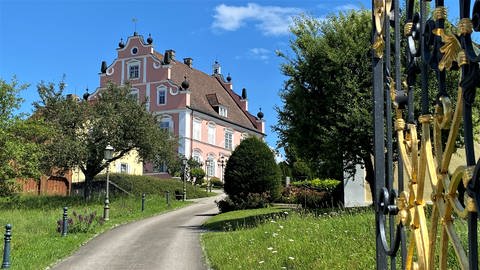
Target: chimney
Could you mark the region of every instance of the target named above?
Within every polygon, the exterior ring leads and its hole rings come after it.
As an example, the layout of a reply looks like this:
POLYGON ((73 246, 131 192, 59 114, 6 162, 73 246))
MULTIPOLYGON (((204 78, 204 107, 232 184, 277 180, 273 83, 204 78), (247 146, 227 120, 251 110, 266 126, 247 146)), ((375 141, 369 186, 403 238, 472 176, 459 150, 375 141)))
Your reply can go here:
POLYGON ((184 63, 185 64, 189 66, 191 68, 193 64, 193 59, 189 57, 187 58, 185 58, 183 59, 184 63))
POLYGON ((171 63, 171 61, 175 60, 175 51, 171 49, 170 50, 166 50, 164 55, 164 59, 163 63, 167 65, 171 63))

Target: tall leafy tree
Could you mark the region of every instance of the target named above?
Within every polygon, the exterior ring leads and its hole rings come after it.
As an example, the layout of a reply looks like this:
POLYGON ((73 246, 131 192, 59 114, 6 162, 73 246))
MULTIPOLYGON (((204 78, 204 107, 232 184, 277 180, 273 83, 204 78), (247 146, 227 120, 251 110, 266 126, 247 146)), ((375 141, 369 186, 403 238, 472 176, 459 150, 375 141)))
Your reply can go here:
POLYGON ((26 178, 31 177, 36 178, 45 171, 41 164, 44 152, 44 143, 49 137, 49 129, 34 119, 25 119, 25 115, 15 113, 21 104, 22 100, 19 96, 20 91, 25 89, 28 85, 19 85, 15 78, 9 83, 0 78, 0 194, 7 195, 12 191, 14 178, 26 178))
POLYGON ((357 11, 330 17, 324 21, 305 16, 297 17, 291 30, 294 36, 290 46, 295 55, 291 56, 279 53, 286 61, 282 66, 282 72, 288 77, 281 95, 283 106, 278 108, 279 120, 274 129, 280 136, 279 147, 285 147, 288 157, 291 152, 307 162, 320 173, 326 176, 342 179, 344 168, 352 172, 354 164, 363 163, 367 168, 367 179, 372 180, 373 165, 371 161, 373 132, 371 117, 372 106, 371 95, 372 80, 370 50, 371 14, 367 11, 357 11))
POLYGON ((41 101, 34 104, 38 114, 44 118, 45 122, 54 127, 56 132, 47 147, 48 148, 46 162, 64 170, 77 167, 84 173, 86 179, 85 192, 85 198, 90 197, 91 189, 91 183, 94 177, 107 167, 110 163, 124 156, 132 150, 137 151, 140 160, 151 161, 158 165, 164 162, 169 162, 176 159, 176 153, 177 141, 175 137, 160 128, 155 116, 148 112, 144 104, 137 101, 130 93, 130 89, 128 85, 120 87, 110 83, 107 88, 102 90, 95 100, 89 102, 63 95, 65 86, 63 82, 59 83, 57 90, 53 83, 46 84, 42 82, 38 86, 38 91, 41 101), (108 144, 114 147, 115 153, 112 159, 104 160, 104 150, 108 144))
MULTIPOLYGON (((278 53, 287 61, 281 66, 282 71, 288 78, 281 93, 283 107, 277 107, 279 116, 278 123, 274 128, 280 139, 278 146, 285 148, 286 156, 291 164, 298 160, 304 160, 321 175, 342 180, 344 172, 353 173, 357 164, 364 164, 366 171, 366 179, 372 190, 373 186, 374 165, 372 161, 373 150, 372 95, 373 80, 371 62, 371 13, 365 9, 331 16, 324 20, 303 16, 297 18, 291 30, 294 36, 290 44, 294 56, 278 53)), ((447 89, 454 103, 458 73, 450 71, 447 75, 447 89)), ((434 71, 430 69, 429 93, 433 101, 438 91, 434 71)), ((419 115, 420 99, 415 99, 415 116, 419 115)), ((420 90, 418 86, 416 95, 418 98, 420 90)), ((452 27, 447 22, 447 28, 452 27)))

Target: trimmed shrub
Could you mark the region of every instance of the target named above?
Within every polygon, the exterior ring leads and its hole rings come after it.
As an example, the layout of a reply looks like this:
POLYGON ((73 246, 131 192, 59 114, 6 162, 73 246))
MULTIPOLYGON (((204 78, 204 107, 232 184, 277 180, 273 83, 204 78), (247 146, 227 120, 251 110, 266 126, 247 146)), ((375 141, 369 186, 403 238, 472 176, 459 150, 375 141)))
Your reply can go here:
POLYGON ((197 167, 193 168, 192 168, 190 172, 190 176, 193 182, 194 176, 196 180, 194 184, 201 184, 203 181, 206 174, 204 170, 202 168, 197 167))
POLYGON ((247 209, 264 208, 268 206, 270 201, 270 196, 266 193, 249 193, 245 196, 237 196, 233 195, 228 197, 223 200, 217 202, 217 205, 221 213, 242 209, 247 209))
POLYGON ((301 181, 293 182, 292 181, 291 186, 298 187, 305 187, 322 191, 331 191, 335 190, 340 184, 342 182, 337 180, 331 179, 320 179, 316 178, 316 179, 301 181))
POLYGON ((259 196, 250 194, 266 194, 259 197, 266 199, 266 203, 273 201, 280 197, 281 185, 281 176, 280 171, 275 161, 274 154, 266 144, 261 140, 255 137, 251 137, 242 141, 238 147, 234 150, 225 167, 225 177, 224 190, 229 197, 240 209, 249 205, 257 205, 262 208, 263 203, 253 202, 250 204, 247 200, 257 200, 259 196))
MULTIPOLYGON (((151 194, 163 194, 168 190, 172 196, 175 190, 181 190, 183 194, 183 183, 181 180, 171 179, 163 179, 149 176, 118 174, 110 174, 110 180, 127 191, 136 195, 141 195, 142 193, 151 194)), ((187 191, 187 198, 193 198, 208 197, 208 193, 201 189, 195 187, 189 184, 186 185, 187 191)), ((104 187, 102 182, 106 181, 106 176, 103 174, 95 176, 95 182, 100 184, 99 190, 104 187)), ((115 196, 116 192, 122 194, 122 192, 117 190, 112 184, 110 193, 115 196)))
POLYGON ((220 179, 216 177, 213 177, 209 179, 211 184, 214 188, 223 188, 224 184, 223 183, 220 179))

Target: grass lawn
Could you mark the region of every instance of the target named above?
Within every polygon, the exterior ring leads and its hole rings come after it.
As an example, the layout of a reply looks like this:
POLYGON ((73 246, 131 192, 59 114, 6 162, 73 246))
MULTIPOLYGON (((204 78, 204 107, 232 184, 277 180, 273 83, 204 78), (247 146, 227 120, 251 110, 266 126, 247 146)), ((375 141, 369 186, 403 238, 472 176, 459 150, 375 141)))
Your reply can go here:
MULTIPOLYGON (((221 232, 210 232, 202 235, 202 242, 212 269, 331 269, 375 269, 375 246, 374 237, 375 233, 374 216, 370 209, 353 213, 334 214, 325 214, 318 217, 308 214, 300 214, 293 211, 285 218, 280 215, 260 222, 253 228, 233 228, 228 225, 224 227, 233 229, 233 231, 221 232)), ((275 209, 267 208, 232 212, 219 215, 208 221, 205 226, 209 228, 218 229, 222 220, 226 223, 236 222, 248 216, 261 215, 270 215, 275 209)))
POLYGON ((81 198, 75 197, 21 197, 13 201, 3 201, 0 205, 0 223, 2 227, 2 236, 4 232, 4 225, 8 223, 12 224, 11 259, 11 269, 44 269, 62 258, 71 254, 83 244, 97 234, 117 225, 147 217, 187 205, 187 202, 172 200, 170 209, 166 204, 166 199, 162 196, 148 195, 145 200, 145 212, 141 212, 141 196, 120 197, 112 198, 110 206, 110 220, 101 225, 96 223, 87 233, 70 233, 65 237, 61 237, 57 230, 57 220, 62 218, 63 206, 69 207, 69 218, 74 210, 79 214, 89 214, 95 211, 100 218, 103 214, 103 200, 98 200, 85 204, 81 198))

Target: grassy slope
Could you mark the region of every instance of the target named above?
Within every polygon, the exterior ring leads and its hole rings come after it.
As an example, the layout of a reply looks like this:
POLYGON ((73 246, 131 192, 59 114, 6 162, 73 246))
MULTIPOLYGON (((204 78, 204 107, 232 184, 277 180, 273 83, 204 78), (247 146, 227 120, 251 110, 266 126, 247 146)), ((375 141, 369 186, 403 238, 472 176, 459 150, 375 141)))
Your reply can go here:
MULTIPOLYGON (((211 232, 203 235, 202 240, 208 257, 213 269, 371 269, 375 266, 374 235, 374 215, 366 211, 355 214, 346 214, 330 216, 325 214, 320 218, 309 215, 302 215, 292 212, 287 219, 272 219, 252 229, 242 229, 230 232, 211 232)), ((232 219, 235 213, 227 213, 227 219, 232 219)), ((218 223, 222 218, 222 214, 216 218, 218 223)), ((242 212, 240 216, 245 216, 248 212, 242 212)))
MULTIPOLYGON (((42 269, 62 258, 71 254, 83 244, 97 234, 117 225, 143 218, 184 206, 188 204, 175 200, 174 191, 183 189, 183 184, 177 180, 165 180, 151 177, 119 175, 112 174, 112 179, 136 195, 130 197, 116 196, 112 195, 110 201, 110 220, 102 226, 98 225, 91 232, 70 234, 66 237, 61 237, 57 230, 57 220, 62 218, 62 210, 64 206, 69 206, 69 216, 74 210, 79 214, 96 212, 98 217, 103 214, 103 194, 94 195, 94 200, 88 203, 84 203, 82 198, 76 197, 42 197, 33 196, 20 197, 13 200, 0 199, 0 227, 8 223, 13 224, 11 247, 11 269, 42 269), (164 195, 166 190, 171 191, 171 208, 167 207, 164 195), (143 192, 147 193, 145 211, 141 213, 141 196, 143 192)), ((196 198, 212 195, 201 189, 187 185, 187 198, 196 198)), ((4 234, 4 228, 1 228, 0 235, 4 234)), ((3 250, 3 242, 0 249, 3 250)))
MULTIPOLYGON (((63 205, 69 206, 70 216, 74 209, 77 213, 89 213, 96 211, 100 217, 103 212, 103 203, 99 201, 83 205, 80 200, 75 200, 63 198, 63 202, 57 206, 47 203, 45 207, 29 208, 12 208, 5 207, 5 202, 0 210, 0 224, 12 223, 13 227, 12 231, 11 254, 12 269, 42 269, 73 252, 80 246, 95 235, 117 225, 150 216, 186 205, 187 203, 173 200, 170 208, 167 207, 165 198, 157 196, 148 196, 145 205, 145 211, 141 213, 141 197, 120 197, 111 199, 110 220, 101 226, 97 225, 89 233, 72 233, 62 238, 57 231, 57 220, 61 219, 63 205)), ((39 198, 22 198, 21 201, 37 201, 39 198)), ((24 203, 31 207, 33 203, 24 203)), ((59 199, 52 199, 58 202, 59 199)))

